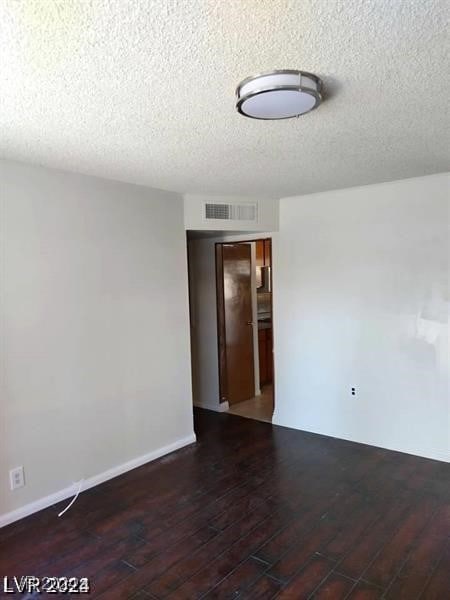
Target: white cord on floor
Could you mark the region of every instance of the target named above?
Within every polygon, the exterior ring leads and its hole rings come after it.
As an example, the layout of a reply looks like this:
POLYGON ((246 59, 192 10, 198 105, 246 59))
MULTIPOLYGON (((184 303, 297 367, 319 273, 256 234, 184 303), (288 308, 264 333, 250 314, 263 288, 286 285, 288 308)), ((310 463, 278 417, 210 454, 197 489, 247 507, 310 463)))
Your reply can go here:
MULTIPOLYGON (((78 497, 81 491, 82 485, 84 480, 83 479, 79 481, 78 491, 66 508, 58 514, 58 517, 61 517, 74 503, 78 497)), ((76 484, 77 483, 73 484, 76 485, 76 484)))

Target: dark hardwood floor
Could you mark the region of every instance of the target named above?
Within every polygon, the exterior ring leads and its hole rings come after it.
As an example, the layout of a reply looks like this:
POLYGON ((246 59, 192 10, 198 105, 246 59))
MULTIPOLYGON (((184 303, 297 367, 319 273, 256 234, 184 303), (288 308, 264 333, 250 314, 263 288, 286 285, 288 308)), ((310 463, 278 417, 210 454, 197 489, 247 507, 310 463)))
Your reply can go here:
POLYGON ((65 502, 0 530, 0 575, 73 576, 91 578, 92 595, 107 600, 118 598, 154 598, 185 599, 197 598, 282 599, 412 599, 445 600, 450 597, 450 465, 331 438, 283 428, 227 414, 196 411, 197 443, 81 494, 71 510, 59 520, 56 515, 65 502))

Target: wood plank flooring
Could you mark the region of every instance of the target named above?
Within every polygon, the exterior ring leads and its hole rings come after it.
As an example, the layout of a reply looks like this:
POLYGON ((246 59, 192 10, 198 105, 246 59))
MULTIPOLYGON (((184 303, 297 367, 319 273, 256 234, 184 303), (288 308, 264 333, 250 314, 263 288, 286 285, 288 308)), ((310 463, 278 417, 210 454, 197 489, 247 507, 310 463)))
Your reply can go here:
POLYGON ((59 520, 56 515, 65 502, 0 530, 0 575, 71 576, 91 578, 91 597, 113 600, 118 598, 183 600, 188 599, 345 599, 445 600, 450 597, 450 465, 340 440, 279 427, 231 415, 196 410, 195 421, 198 443, 137 469, 82 494, 71 510, 59 520))

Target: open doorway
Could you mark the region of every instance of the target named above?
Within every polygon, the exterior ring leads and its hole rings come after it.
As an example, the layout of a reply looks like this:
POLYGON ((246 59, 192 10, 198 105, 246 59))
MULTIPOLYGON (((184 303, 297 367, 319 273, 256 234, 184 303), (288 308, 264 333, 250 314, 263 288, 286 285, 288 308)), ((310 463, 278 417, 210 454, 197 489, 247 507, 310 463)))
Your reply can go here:
POLYGON ((239 235, 218 235, 195 232, 188 232, 189 286, 193 400, 195 406, 270 422, 274 410, 272 332, 272 249, 271 238, 239 235))
POLYGON ((272 331, 272 251, 270 238, 254 240, 216 243, 216 282, 220 401, 228 403, 228 413, 264 421, 271 422, 274 409, 272 331))

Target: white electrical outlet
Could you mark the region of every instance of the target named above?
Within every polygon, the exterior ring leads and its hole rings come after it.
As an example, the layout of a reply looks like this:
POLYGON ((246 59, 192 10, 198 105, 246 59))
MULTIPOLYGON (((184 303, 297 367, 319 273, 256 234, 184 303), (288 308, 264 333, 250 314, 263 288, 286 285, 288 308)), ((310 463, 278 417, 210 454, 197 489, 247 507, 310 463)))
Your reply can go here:
POLYGON ((10 478, 10 484, 11 490, 13 490, 24 486, 25 485, 24 476, 24 471, 23 466, 20 466, 16 468, 9 471, 10 478))

